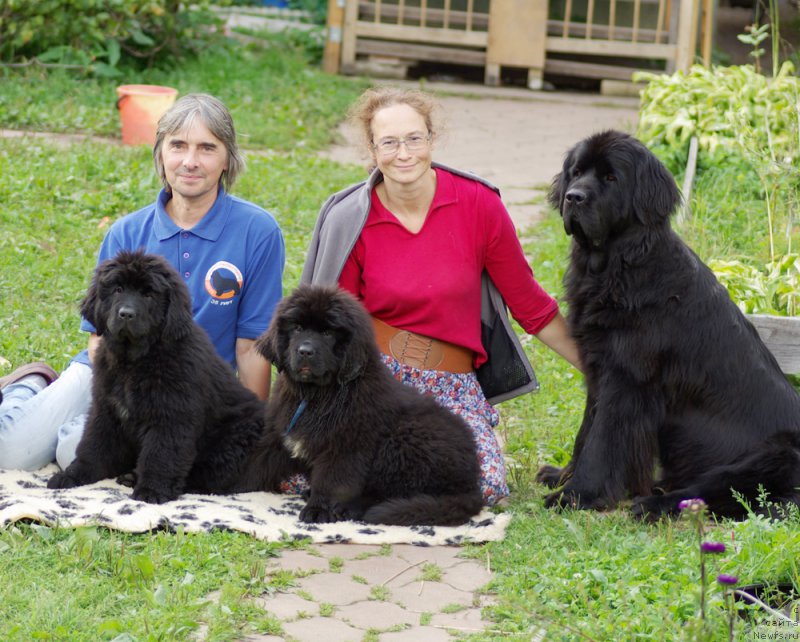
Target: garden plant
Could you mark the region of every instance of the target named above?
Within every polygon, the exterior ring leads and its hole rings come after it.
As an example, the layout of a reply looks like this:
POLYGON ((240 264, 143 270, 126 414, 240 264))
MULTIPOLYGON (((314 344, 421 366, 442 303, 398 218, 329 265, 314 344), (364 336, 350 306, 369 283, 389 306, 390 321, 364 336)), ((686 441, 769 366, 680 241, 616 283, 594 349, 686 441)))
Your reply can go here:
MULTIPOLYGON (((625 640, 741 640, 759 625, 758 607, 747 607, 750 617, 729 618, 730 588, 710 580, 701 590, 697 521, 682 519, 649 524, 634 521, 624 508, 606 513, 544 510, 535 472, 542 463, 566 464, 583 410, 584 393, 579 373, 528 337, 524 341, 543 386, 538 393, 503 404, 501 430, 510 459, 511 501, 503 508, 514 516, 504 541, 465 548, 463 554, 484 560, 495 576, 485 590, 496 596, 496 604, 484 610, 489 632, 464 637, 475 640, 625 640)), ((76 53, 69 61, 82 69, 36 64, 0 68, 0 128, 80 134, 68 142, 50 137, 0 137, 0 375, 27 361, 44 360, 60 370, 87 341, 78 328, 78 304, 87 286, 101 239, 112 221, 150 201, 158 188, 149 148, 116 146, 89 136, 118 139, 118 115, 113 105, 119 76, 91 73, 76 53)), ((254 632, 280 635, 280 623, 254 602, 256 597, 282 590, 298 579, 293 573, 269 571, 266 562, 286 549, 309 546, 302 542, 261 542, 240 533, 187 534, 180 531, 132 535, 95 528, 68 529, 23 522, 0 529, 0 640, 138 641, 190 639, 202 629, 207 640, 236 640, 254 632)), ((297 42, 279 35, 258 44, 243 45, 210 32, 213 42, 175 64, 145 64, 106 52, 104 60, 123 72, 125 81, 173 86, 183 94, 196 90, 216 94, 231 108, 249 162, 235 192, 269 209, 281 223, 287 244, 286 292, 295 287, 318 208, 330 193, 363 177, 363 168, 324 160, 316 153, 330 143, 347 105, 362 91, 368 81, 323 75, 297 42)), ((768 106, 797 99, 797 76, 787 67, 770 80, 756 80, 754 68, 721 69, 651 80, 643 99, 641 135, 681 177, 687 139, 682 130, 668 135, 669 123, 654 124, 653 111, 670 99, 687 110, 686 126, 699 136, 719 136, 722 123, 739 137, 729 145, 704 143, 692 204, 693 217, 680 232, 704 260, 743 264, 763 273, 776 260, 788 262, 784 272, 796 280, 797 229, 794 208, 798 193, 798 115, 778 108, 769 123, 748 115, 747 126, 729 124, 717 97, 735 114, 770 114, 768 106), (746 77, 747 89, 716 90, 737 76, 746 77), (788 176, 772 176, 772 162, 791 168, 788 176), (715 125, 701 124, 699 113, 717 113, 715 125)), ((714 557, 714 576, 736 577, 739 583, 788 583, 800 590, 800 515, 794 510, 779 522, 763 516, 756 505, 746 522, 718 522, 703 514, 703 541, 724 543, 725 553, 714 557)), ((538 278, 548 290, 559 294, 569 245, 555 211, 521 235, 538 278)), ((767 310, 790 311, 784 291, 768 299, 767 310)), ((0 62, 19 63, 33 59, 0 50, 0 62)))

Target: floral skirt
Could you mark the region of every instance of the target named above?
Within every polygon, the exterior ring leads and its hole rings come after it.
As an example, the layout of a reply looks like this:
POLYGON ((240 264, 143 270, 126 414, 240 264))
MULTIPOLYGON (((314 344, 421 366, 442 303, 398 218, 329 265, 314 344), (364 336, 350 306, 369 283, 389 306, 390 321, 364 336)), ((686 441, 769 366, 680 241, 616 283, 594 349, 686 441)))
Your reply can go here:
MULTIPOLYGON (((499 422, 499 412, 487 402, 474 373, 454 373, 432 370, 421 370, 402 363, 387 355, 382 355, 383 360, 395 378, 425 394, 431 396, 441 405, 463 418, 471 429, 475 438, 481 473, 481 487, 485 504, 494 505, 509 493, 503 456, 494 431, 499 422)), ((281 484, 281 492, 302 492, 309 486, 304 476, 296 475, 281 484)))

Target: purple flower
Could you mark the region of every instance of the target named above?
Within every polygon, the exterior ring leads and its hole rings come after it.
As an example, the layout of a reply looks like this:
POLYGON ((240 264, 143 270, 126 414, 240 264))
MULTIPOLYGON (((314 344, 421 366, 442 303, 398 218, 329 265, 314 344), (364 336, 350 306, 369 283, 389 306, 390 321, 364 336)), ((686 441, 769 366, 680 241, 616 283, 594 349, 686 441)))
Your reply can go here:
POLYGON ((705 501, 700 498, 691 498, 680 501, 678 505, 679 510, 684 511, 688 511, 692 513, 697 513, 705 509, 706 505, 705 501))
POLYGON ((733 585, 737 584, 739 580, 736 576, 725 574, 721 574, 717 576, 717 580, 720 584, 729 585, 733 585))
POLYGON ((724 543, 707 541, 701 543, 701 551, 708 553, 723 553, 726 549, 724 543))

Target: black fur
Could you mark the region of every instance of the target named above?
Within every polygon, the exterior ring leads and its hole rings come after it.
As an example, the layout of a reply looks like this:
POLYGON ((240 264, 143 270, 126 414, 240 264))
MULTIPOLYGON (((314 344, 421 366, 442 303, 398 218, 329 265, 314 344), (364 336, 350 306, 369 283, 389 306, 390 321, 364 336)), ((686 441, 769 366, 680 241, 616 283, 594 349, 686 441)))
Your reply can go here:
POLYGON ((283 475, 293 472, 279 441, 310 469, 310 495, 299 519, 308 522, 328 522, 351 518, 371 523, 449 525, 462 524, 481 510, 482 498, 479 486, 479 467, 474 440, 465 422, 427 397, 394 379, 380 358, 369 317, 361 304, 347 293, 334 287, 302 285, 280 303, 268 332, 256 343, 264 356, 276 365, 280 373, 267 406, 267 437, 244 485, 274 491, 283 475), (302 400, 308 404, 292 423, 302 400))
POLYGON ((634 514, 650 517, 675 512, 680 499, 702 497, 717 515, 741 517, 745 510, 732 496, 731 488, 754 501, 760 484, 777 503, 797 503, 800 480, 800 399, 753 328, 709 270, 672 230, 668 219, 681 200, 672 175, 642 143, 624 133, 609 131, 586 138, 569 151, 560 174, 554 180, 550 198, 563 217, 565 231, 572 236, 571 259, 565 282, 569 311, 568 322, 584 364, 587 387, 586 408, 569 465, 563 470, 547 466, 539 471, 539 481, 561 489, 548 496, 545 504, 604 509, 629 496, 640 496, 634 503, 634 514), (653 480, 655 463, 662 467, 662 479, 653 480))
POLYGON ((92 401, 88 422, 73 463, 49 480, 48 488, 67 488, 91 483, 101 479, 134 473, 132 498, 156 504, 175 499, 183 492, 228 493, 240 476, 247 457, 263 431, 263 404, 238 381, 231 367, 220 358, 204 330, 193 321, 189 292, 179 275, 163 257, 126 250, 99 265, 80 310, 102 338, 94 362, 92 401))

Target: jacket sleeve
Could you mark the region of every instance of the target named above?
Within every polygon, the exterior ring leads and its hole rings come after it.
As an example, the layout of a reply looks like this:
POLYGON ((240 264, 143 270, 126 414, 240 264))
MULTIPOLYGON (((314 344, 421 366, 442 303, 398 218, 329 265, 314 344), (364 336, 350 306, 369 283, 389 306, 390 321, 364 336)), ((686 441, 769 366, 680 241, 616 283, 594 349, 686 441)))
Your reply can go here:
POLYGON ((314 277, 319 251, 321 234, 328 213, 336 197, 335 194, 328 198, 322 207, 318 215, 307 252, 299 282, 303 284, 315 282, 314 277))
POLYGON ((307 253, 299 283, 322 284, 336 284, 346 261, 360 234, 366 221, 369 210, 371 187, 368 183, 361 182, 331 196, 323 205, 318 216, 307 253))

